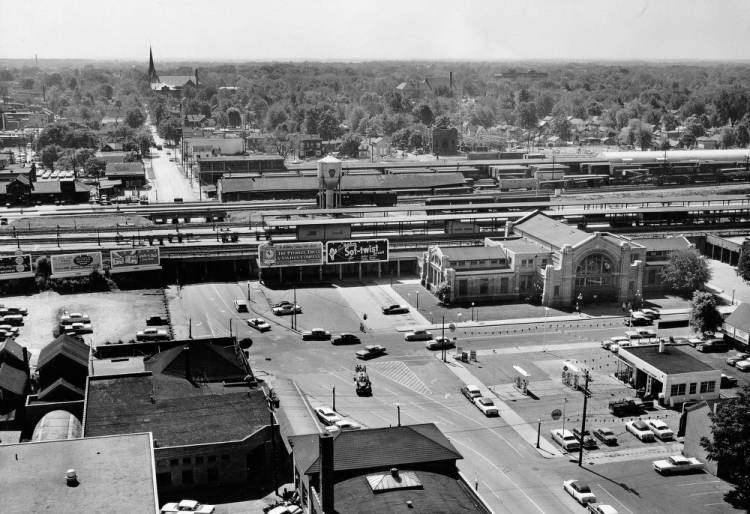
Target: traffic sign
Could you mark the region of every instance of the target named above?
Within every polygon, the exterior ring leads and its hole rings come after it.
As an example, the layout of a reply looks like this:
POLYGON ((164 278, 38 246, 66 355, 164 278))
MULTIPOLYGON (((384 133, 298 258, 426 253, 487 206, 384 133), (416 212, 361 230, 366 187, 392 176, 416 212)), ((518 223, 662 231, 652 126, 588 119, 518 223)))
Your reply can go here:
POLYGON ((559 409, 555 409, 551 412, 551 416, 553 420, 557 420, 561 418, 562 414, 562 411, 559 409))

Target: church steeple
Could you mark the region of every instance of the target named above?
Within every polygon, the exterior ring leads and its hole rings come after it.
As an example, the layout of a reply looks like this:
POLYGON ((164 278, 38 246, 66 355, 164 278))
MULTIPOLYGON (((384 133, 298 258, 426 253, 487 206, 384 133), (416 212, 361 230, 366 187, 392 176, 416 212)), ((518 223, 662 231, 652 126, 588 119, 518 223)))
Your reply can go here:
POLYGON ((151 46, 149 49, 149 66, 148 73, 149 79, 151 83, 159 82, 159 78, 154 65, 153 56, 151 46))

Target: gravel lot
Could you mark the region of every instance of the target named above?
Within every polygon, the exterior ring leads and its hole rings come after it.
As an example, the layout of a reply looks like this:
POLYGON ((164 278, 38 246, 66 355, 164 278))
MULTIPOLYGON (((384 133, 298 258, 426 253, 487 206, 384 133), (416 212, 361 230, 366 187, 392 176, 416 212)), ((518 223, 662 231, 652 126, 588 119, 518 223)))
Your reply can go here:
POLYGON ((63 295, 52 292, 46 292, 28 296, 16 296, 0 298, 0 303, 15 307, 26 307, 30 313, 25 319, 17 341, 31 352, 31 363, 35 364, 41 349, 52 340, 58 313, 65 308, 69 311, 86 313, 90 316, 93 326, 93 333, 84 335, 84 341, 97 345, 106 341, 127 340, 135 337, 135 331, 145 328, 145 320, 148 314, 166 315, 163 292, 158 289, 63 295))

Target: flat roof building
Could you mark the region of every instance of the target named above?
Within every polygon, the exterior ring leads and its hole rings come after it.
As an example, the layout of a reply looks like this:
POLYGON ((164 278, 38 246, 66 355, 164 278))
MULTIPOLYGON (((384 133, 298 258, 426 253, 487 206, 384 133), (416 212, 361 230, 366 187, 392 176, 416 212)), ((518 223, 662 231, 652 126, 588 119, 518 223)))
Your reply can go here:
POLYGON ((92 512, 105 512, 114 514, 149 513, 158 513, 158 501, 155 484, 155 470, 151 435, 146 433, 0 445, 0 493, 3 514, 27 514, 33 512, 54 512, 58 514, 76 514, 92 512), (67 470, 74 470, 77 479, 71 487, 66 480, 67 470))
POLYGON ((721 370, 715 369, 676 346, 661 344, 655 345, 622 347, 618 353, 620 361, 630 369, 630 382, 637 389, 643 389, 645 395, 654 397, 662 404, 672 407, 689 401, 712 400, 719 398, 720 388, 721 370))

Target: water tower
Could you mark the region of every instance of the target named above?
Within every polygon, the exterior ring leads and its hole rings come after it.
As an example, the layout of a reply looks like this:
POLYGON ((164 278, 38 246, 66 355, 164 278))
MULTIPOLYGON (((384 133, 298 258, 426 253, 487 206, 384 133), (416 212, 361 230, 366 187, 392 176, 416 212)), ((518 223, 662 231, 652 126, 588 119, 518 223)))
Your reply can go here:
POLYGON ((331 156, 328 156, 321 159, 317 162, 317 173, 319 184, 318 202, 320 208, 330 209, 338 207, 340 203, 340 195, 341 197, 340 187, 342 171, 342 161, 331 156))

